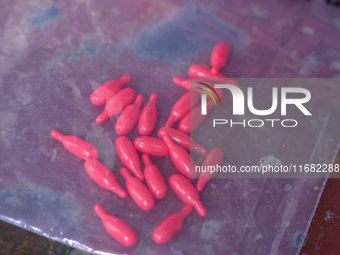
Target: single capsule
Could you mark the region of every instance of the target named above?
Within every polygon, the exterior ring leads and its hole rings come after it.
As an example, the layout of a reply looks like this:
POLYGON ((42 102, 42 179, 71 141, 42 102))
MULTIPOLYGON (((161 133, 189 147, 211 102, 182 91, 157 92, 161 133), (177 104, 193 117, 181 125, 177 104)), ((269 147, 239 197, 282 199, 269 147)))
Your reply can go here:
POLYGON ((198 177, 198 172, 195 172, 196 164, 187 151, 175 143, 173 139, 169 136, 164 134, 163 139, 163 140, 167 146, 168 146, 171 159, 174 164, 181 174, 190 179, 193 179, 198 177))
POLYGON ((229 57, 230 51, 230 47, 227 43, 221 42, 219 43, 217 43, 214 48, 211 55, 210 62, 212 66, 211 73, 216 74, 218 74, 220 69, 225 66, 226 63, 229 57))
POLYGON ((62 142, 62 143, 66 149, 75 155, 85 160, 96 158, 98 157, 98 152, 96 148, 94 146, 87 142, 77 137, 73 136, 65 136, 59 132, 55 130, 54 129, 51 133, 51 137, 62 142))
POLYGON ((175 104, 172 109, 169 117, 165 124, 165 126, 170 127, 172 127, 174 123, 181 120, 190 110, 191 109, 196 106, 200 98, 199 94, 192 91, 190 96, 190 92, 188 92, 182 96, 175 104))
POLYGON ((119 196, 123 198, 127 198, 127 194, 125 190, 120 187, 115 177, 111 171, 104 165, 99 161, 95 159, 91 159, 86 161, 84 166, 86 171, 91 178, 98 184, 102 187, 115 193, 119 196))
POLYGON ((115 144, 116 150, 118 155, 125 166, 134 173, 135 176, 142 181, 144 180, 144 176, 140 168, 140 160, 137 152, 134 146, 130 140, 126 137, 124 136, 120 136, 116 139, 115 144))
POLYGON ((157 118, 157 110, 156 105, 157 99, 158 97, 156 93, 153 93, 150 98, 149 101, 144 107, 140 115, 138 123, 138 130, 140 134, 145 136, 150 135, 153 131, 155 127, 157 118))
POLYGON ((201 216, 206 216, 207 212, 206 210, 201 203, 200 200, 198 191, 195 188, 183 175, 178 174, 174 174, 169 178, 169 182, 170 186, 182 201, 187 204, 191 204, 197 211, 201 216))
POLYGON ((169 156, 169 152, 168 148, 162 139, 160 139, 148 136, 140 136, 142 137, 137 137, 134 142, 134 145, 137 150, 143 153, 145 153, 153 156, 164 157, 169 156))
POLYGON ((124 109, 122 113, 117 120, 115 127, 116 133, 120 135, 126 135, 133 129, 137 122, 140 114, 140 110, 143 99, 144 99, 142 95, 138 95, 134 103, 128 106, 124 109))
POLYGON ((131 76, 127 74, 117 80, 112 80, 104 84, 97 89, 91 94, 90 99, 93 104, 98 106, 103 105, 109 101, 113 96, 121 90, 122 86, 131 80, 131 76))
MULTIPOLYGON (((215 147, 217 148, 212 149, 206 156, 202 163, 201 169, 203 169, 207 168, 211 166, 221 165, 223 161, 224 157, 224 152, 221 148, 215 147)), ((210 171, 200 171, 199 174, 199 179, 196 186, 196 189, 200 192, 202 191, 207 182, 214 178, 217 172, 214 172, 210 173, 210 171)))
MULTIPOLYGON (((207 115, 202 115, 201 112, 201 106, 197 106, 192 110, 180 121, 179 126, 179 130, 181 130, 183 132, 188 134, 196 130, 205 120, 207 116, 207 115)), ((215 105, 213 100, 212 99, 208 101, 207 106, 207 114, 212 108, 215 105)))
POLYGON ((156 199, 160 199, 164 198, 167 192, 167 187, 163 177, 159 169, 153 164, 152 163, 150 158, 148 154, 143 154, 142 157, 143 162, 145 166, 144 172, 145 180, 150 191, 156 199))
POLYGON ((120 243, 125 246, 130 247, 134 246, 136 244, 137 240, 137 236, 133 229, 127 224, 122 220, 116 216, 110 215, 103 209, 103 207, 97 204, 98 205, 95 205, 94 209, 96 213, 101 219, 105 228, 110 235, 120 243))
POLYGON ((193 207, 192 205, 187 205, 179 212, 177 212, 170 215, 159 224, 155 229, 152 237, 155 243, 162 244, 167 242, 173 238, 181 229, 184 223, 185 217, 192 211, 193 207))
POLYGON ((122 168, 120 171, 121 175, 122 175, 126 182, 126 187, 128 191, 128 192, 134 201, 138 206, 144 210, 150 210, 154 207, 155 203, 155 201, 152 195, 145 185, 138 179, 134 177, 131 176, 129 172, 126 168, 122 168))

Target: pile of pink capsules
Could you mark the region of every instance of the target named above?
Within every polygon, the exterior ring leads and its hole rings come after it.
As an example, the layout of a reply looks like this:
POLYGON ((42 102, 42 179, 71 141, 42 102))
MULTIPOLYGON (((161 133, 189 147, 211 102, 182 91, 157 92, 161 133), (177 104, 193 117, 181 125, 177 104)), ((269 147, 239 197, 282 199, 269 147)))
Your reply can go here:
MULTIPOLYGON (((221 164, 224 158, 223 149, 215 148, 210 151, 196 143, 189 135, 204 122, 206 115, 200 115, 201 107, 197 106, 201 94, 206 92, 190 86, 190 79, 184 79, 177 77, 172 78, 174 83, 189 90, 174 105, 165 126, 158 130, 158 138, 149 136, 155 128, 157 116, 157 110, 156 106, 157 94, 152 94, 148 102, 141 111, 143 95, 136 96, 135 91, 131 88, 120 89, 131 79, 129 75, 125 75, 118 80, 109 81, 94 91, 90 97, 91 102, 97 106, 106 104, 104 111, 96 118, 96 122, 100 124, 110 117, 120 114, 115 125, 115 130, 119 136, 115 142, 116 151, 125 166, 119 171, 126 182, 127 191, 138 206, 144 210, 151 210, 155 204, 155 199, 163 199, 167 192, 167 186, 160 171, 151 161, 149 155, 163 157, 169 156, 174 164, 181 174, 173 174, 168 180, 171 188, 186 205, 181 211, 170 215, 157 226, 153 233, 153 240, 157 243, 164 243, 170 240, 181 228, 184 222, 184 218, 195 208, 202 217, 208 213, 200 201, 199 194, 203 189, 206 183, 215 176, 208 172, 200 172, 190 171, 190 167, 197 166, 188 151, 193 150, 206 156, 202 164, 203 167, 221 164), (133 143, 125 136, 137 125, 140 136, 133 143), (142 160, 145 166, 144 173, 141 171, 140 160, 137 150, 143 153, 142 160), (199 177, 196 188, 188 181, 199 177), (171 128, 177 121, 180 121, 178 129, 171 128), (133 173, 135 177, 131 176, 128 169, 133 173), (190 89, 193 91, 190 99, 190 89)), ((107 167, 97 160, 98 152, 94 146, 77 137, 63 135, 57 131, 53 130, 50 136, 62 142, 66 149, 75 155, 85 160, 85 170, 94 181, 102 187, 115 193, 122 198, 127 197, 127 193, 118 183, 114 175, 107 167)), ((131 227, 119 218, 109 214, 99 205, 94 206, 95 211, 102 220, 105 228, 118 242, 129 247, 134 246, 137 241, 137 235, 131 227)), ((225 65, 229 56, 230 48, 228 44, 221 42, 215 45, 211 55, 211 67, 196 65, 191 66, 188 71, 190 78, 221 78, 226 77, 218 70, 225 65)), ((208 111, 215 105, 211 99, 207 104, 208 111)), ((219 91, 220 97, 223 91, 219 91)))

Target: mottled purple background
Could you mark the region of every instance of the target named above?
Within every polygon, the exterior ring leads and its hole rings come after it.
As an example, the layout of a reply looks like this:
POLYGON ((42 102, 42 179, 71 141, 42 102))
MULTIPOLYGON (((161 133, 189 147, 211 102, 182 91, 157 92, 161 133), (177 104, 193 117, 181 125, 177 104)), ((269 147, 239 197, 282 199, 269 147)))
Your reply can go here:
MULTIPOLYGON (((149 212, 142 211, 130 198, 122 199, 96 185, 84 171, 83 162, 66 151, 61 144, 48 136, 51 130, 56 129, 64 134, 78 136, 94 144, 99 150, 99 159, 114 172, 120 184, 126 187, 118 172, 122 164, 116 155, 113 141, 117 136, 114 131, 114 118, 100 125, 94 123, 95 118, 104 109, 90 104, 89 96, 100 84, 128 73, 133 77, 129 85, 148 99, 152 92, 159 93, 157 129, 165 123, 172 105, 186 91, 171 82, 173 76, 187 77, 187 69, 192 63, 208 65, 212 47, 216 42, 225 41, 231 45, 232 50, 229 62, 222 72, 230 77, 340 77, 340 10, 319 1, 288 0, 284 1, 263 0, 199 1, 108 1, 79 0, 73 1, 24 1, 15 0, 0 2, 0 199, 0 219, 92 253, 128 254, 294 254, 299 251, 324 185, 324 180, 270 180, 220 179, 212 181, 200 196, 209 213, 204 219, 194 211, 187 219, 183 230, 170 242, 164 245, 156 245, 150 237, 155 226, 168 215, 181 209, 183 204, 172 191, 149 212), (135 229, 139 239, 135 248, 126 248, 117 243, 104 229, 92 207, 97 203, 102 204, 107 211, 122 218, 135 229)), ((153 162, 160 167, 166 178, 176 171, 169 158, 153 158, 153 162)), ((329 160, 335 154, 338 138, 334 135, 323 141, 329 160)), ((135 129, 129 136, 133 140, 138 135, 135 129)), ((285 143, 293 143, 297 140, 292 138, 285 143)), ((329 109, 324 109, 326 117, 329 109)), ((242 151, 239 156, 242 161, 242 151)))

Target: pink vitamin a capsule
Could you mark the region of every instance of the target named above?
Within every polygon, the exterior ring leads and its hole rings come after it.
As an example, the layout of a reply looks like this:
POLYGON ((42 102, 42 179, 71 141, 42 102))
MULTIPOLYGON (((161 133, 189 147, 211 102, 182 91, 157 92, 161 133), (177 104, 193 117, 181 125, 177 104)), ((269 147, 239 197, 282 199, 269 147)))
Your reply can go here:
POLYGON ((135 176, 142 181, 144 180, 144 176, 140 168, 140 160, 137 152, 136 149, 132 143, 127 137, 123 136, 120 136, 116 139, 115 144, 116 150, 118 155, 125 166, 134 173, 135 176))
POLYGON ((212 52, 210 60, 212 66, 211 73, 216 74, 218 74, 220 69, 225 66, 226 63, 229 57, 230 51, 230 47, 227 43, 221 42, 216 44, 212 52))
MULTIPOLYGON (((224 153, 222 149, 217 147, 213 149, 206 155, 206 156, 202 164, 201 169, 208 168, 208 166, 212 166, 221 165, 223 161, 224 157, 224 153)), ((202 191, 207 182, 211 180, 216 174, 216 172, 211 173, 208 171, 202 172, 204 171, 200 171, 199 174, 199 179, 196 186, 196 189, 200 192, 202 191)))
POLYGON ((119 196, 123 198, 127 198, 127 194, 125 190, 120 187, 115 177, 111 171, 104 165, 102 163, 95 159, 91 159, 86 161, 84 166, 86 171, 91 178, 98 184, 102 187, 115 193, 119 196))
POLYGON ((220 73, 214 74, 211 72, 211 68, 206 66, 200 65, 194 65, 189 68, 188 73, 191 78, 223 78, 227 77, 220 73))
POLYGON ((198 172, 195 172, 196 163, 194 161, 191 157, 188 152, 174 142, 174 140, 168 135, 163 135, 163 140, 167 146, 168 146, 171 159, 174 164, 181 174, 190 179, 193 179, 198 177, 198 172))
MULTIPOLYGON (((203 123, 207 116, 208 115, 202 115, 201 112, 201 106, 197 106, 191 111, 180 121, 179 126, 179 130, 188 134, 194 131, 203 123)), ((207 106, 207 113, 211 110, 214 105, 215 105, 213 100, 212 99, 208 101, 207 106)))
POLYGON ((120 135, 125 135, 127 134, 133 129, 137 122, 139 117, 141 105, 143 102, 144 97, 142 95, 138 95, 135 100, 136 101, 132 104, 127 106, 117 120, 115 127, 116 133, 120 135))
POLYGON ((158 133, 158 137, 161 138, 165 135, 169 135, 175 142, 186 150, 188 151, 192 150, 204 155, 207 153, 207 149, 196 143, 190 136, 179 130, 172 128, 167 127, 163 127, 159 129, 158 133))
POLYGON ((149 101, 144 107, 140 115, 138 123, 138 130, 140 134, 146 136, 151 134, 155 127, 157 118, 157 110, 156 105, 157 99, 158 97, 156 93, 153 93, 150 98, 149 101))
POLYGON ((116 216, 110 215, 103 209, 103 207, 97 204, 98 205, 95 205, 94 209, 96 213, 101 219, 105 228, 110 235, 120 243, 125 246, 130 247, 134 246, 136 244, 137 240, 137 236, 133 229, 127 224, 122 220, 116 216))
POLYGON ((100 124, 105 121, 108 117, 117 115, 123 111, 125 107, 132 103, 135 97, 135 91, 131 88, 125 88, 112 97, 109 101, 105 107, 104 111, 96 118, 96 123, 100 124))
POLYGON ((196 209, 200 216, 206 216, 207 212, 206 210, 201 203, 200 200, 198 191, 195 188, 183 175, 178 174, 174 174, 169 178, 169 182, 170 186, 173 190, 183 202, 187 204, 191 204, 196 209))
POLYGON ((175 104, 172 109, 169 117, 164 126, 171 127, 175 124, 174 123, 182 119, 190 110, 191 109, 196 106, 200 98, 199 94, 198 93, 190 92, 192 93, 188 92, 182 96, 175 104))
POLYGON ((155 203, 155 201, 152 195, 145 185, 138 179, 134 177, 131 176, 129 172, 126 168, 122 168, 120 171, 121 175, 122 175, 126 182, 126 187, 128 191, 128 192, 134 201, 138 206, 144 210, 150 210, 154 207, 155 203))
POLYGON ((50 135, 53 138, 60 141, 68 151, 72 153, 82 159, 86 160, 99 157, 98 156, 98 152, 96 148, 94 146, 87 142, 77 137, 73 136, 65 136, 59 132, 55 130, 53 130, 50 135))
POLYGON ((132 79, 131 78, 128 74, 124 75, 124 76, 117 80, 112 80, 104 84, 97 89, 91 94, 90 99, 93 104, 98 106, 103 105, 109 101, 114 95, 120 91, 121 87, 132 79))
POLYGON ((142 157, 143 162, 145 166, 144 172, 145 180, 150 191, 156 199, 160 199, 164 198, 167 192, 167 187, 163 177, 159 169, 153 164, 152 163, 150 158, 148 154, 143 154, 142 157))
POLYGON ((139 151, 153 156, 164 157, 169 156, 169 152, 168 148, 162 139, 160 139, 148 136, 142 136, 135 139, 134 144, 135 148, 139 151))
POLYGON ((152 237, 155 243, 162 244, 167 242, 173 238, 181 229, 184 223, 185 217, 192 211, 193 207, 192 205, 187 205, 179 212, 177 212, 170 215, 159 224, 155 229, 152 237))

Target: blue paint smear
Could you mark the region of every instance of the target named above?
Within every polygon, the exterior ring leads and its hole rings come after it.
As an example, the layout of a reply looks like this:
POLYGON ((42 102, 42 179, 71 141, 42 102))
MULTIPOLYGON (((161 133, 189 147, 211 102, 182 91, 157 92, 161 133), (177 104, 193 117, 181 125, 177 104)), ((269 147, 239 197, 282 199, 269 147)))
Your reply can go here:
POLYGON ((303 232, 299 232, 295 234, 294 239, 294 247, 300 247, 300 245, 302 245, 304 243, 306 236, 303 232))
POLYGON ((74 60, 78 60, 79 58, 77 54, 72 50, 69 54, 68 57, 68 59, 74 60))
MULTIPOLYGON (((213 11, 191 8, 190 7, 177 15, 173 20, 163 23, 157 26, 144 29, 140 34, 132 46, 136 55, 140 55, 159 60, 174 63, 179 62, 201 50, 207 50, 212 48, 219 41, 224 40, 231 44, 237 44, 244 43, 244 33, 238 29, 230 26, 227 22, 216 15, 213 11)), ((122 46, 117 48, 121 50, 126 48, 123 44, 122 46)))
POLYGON ((55 20, 59 19, 61 16, 61 12, 60 8, 54 6, 52 7, 45 7, 45 6, 39 8, 35 16, 31 19, 30 23, 33 25, 37 26, 41 26, 45 25, 45 23, 55 20))
POLYGON ((107 42, 103 42, 97 45, 93 46, 91 44, 89 40, 85 40, 81 43, 80 48, 80 50, 88 55, 95 55, 99 53, 103 50, 107 48, 111 47, 111 43, 107 42))
POLYGON ((201 230, 200 234, 202 238, 207 239, 211 239, 213 236, 214 238, 214 234, 219 231, 220 227, 218 223, 217 223, 212 220, 209 221, 204 223, 201 229, 201 230))

